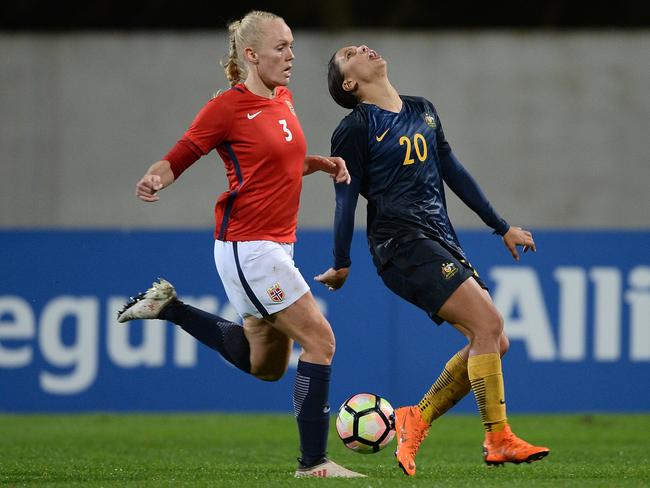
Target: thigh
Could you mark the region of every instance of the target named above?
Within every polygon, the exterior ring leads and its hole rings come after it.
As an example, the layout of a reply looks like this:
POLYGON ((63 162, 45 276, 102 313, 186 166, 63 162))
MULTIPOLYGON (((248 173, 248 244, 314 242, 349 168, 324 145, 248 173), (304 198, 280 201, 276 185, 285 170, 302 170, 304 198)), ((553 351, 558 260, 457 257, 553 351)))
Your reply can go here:
POLYGON ((251 372, 255 375, 260 375, 281 376, 287 369, 291 354, 293 342, 286 334, 275 328, 265 320, 255 317, 247 317, 244 321, 244 332, 250 346, 251 372))
POLYGON ((276 329, 297 342, 303 346, 307 343, 318 339, 333 340, 334 335, 330 325, 326 318, 322 314, 311 292, 307 291, 303 296, 289 307, 277 313, 272 317, 267 319, 276 329))
POLYGON ((500 315, 493 303, 489 295, 479 284, 475 279, 468 279, 461 284, 448 298, 439 309, 438 314, 441 318, 453 324, 465 335, 474 335, 477 327, 480 327, 492 321, 500 322, 500 315))
MULTIPOLYGON (((499 351, 502 358, 509 349, 509 340, 504 330, 501 334, 499 340, 499 351)), ((473 330, 458 322, 452 323, 453 327, 463 334, 470 342, 474 334, 473 330)), ((479 281, 479 285, 482 289, 482 292, 485 298, 493 306, 488 313, 499 313, 493 303, 490 295, 485 287, 479 281)), ((469 345, 458 351, 463 359, 467 360, 469 353, 469 345)), ((445 314, 445 309, 440 313, 445 314)))
POLYGON ((325 365, 331 364, 335 349, 335 341, 334 334, 329 323, 320 311, 311 293, 307 291, 302 297, 289 307, 267 319, 276 328, 299 343, 302 347, 301 360, 307 362, 325 365))

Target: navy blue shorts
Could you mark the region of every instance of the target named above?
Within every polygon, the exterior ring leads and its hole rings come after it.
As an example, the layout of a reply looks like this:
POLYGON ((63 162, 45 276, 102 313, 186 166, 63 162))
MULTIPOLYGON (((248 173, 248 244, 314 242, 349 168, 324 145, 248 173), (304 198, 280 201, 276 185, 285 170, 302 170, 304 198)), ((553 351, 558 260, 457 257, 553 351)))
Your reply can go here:
POLYGON ((399 245, 379 272, 383 281, 388 288, 399 296, 425 311, 430 318, 440 325, 444 320, 437 315, 438 311, 455 290, 468 278, 474 278, 483 289, 488 289, 470 263, 461 256, 457 256, 437 241, 432 239, 424 238, 410 241, 399 245))

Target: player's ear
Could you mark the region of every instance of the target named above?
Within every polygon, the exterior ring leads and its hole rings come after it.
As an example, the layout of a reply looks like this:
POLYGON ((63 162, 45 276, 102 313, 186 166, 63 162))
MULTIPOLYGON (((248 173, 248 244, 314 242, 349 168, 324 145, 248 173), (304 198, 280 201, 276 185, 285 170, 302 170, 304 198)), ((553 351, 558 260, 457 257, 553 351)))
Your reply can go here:
POLYGON ((246 60, 253 64, 257 64, 259 62, 259 58, 257 53, 250 47, 246 47, 244 51, 244 55, 246 60))
POLYGON ((349 92, 353 92, 357 89, 358 85, 357 83, 350 79, 347 79, 343 81, 342 86, 344 91, 349 92))

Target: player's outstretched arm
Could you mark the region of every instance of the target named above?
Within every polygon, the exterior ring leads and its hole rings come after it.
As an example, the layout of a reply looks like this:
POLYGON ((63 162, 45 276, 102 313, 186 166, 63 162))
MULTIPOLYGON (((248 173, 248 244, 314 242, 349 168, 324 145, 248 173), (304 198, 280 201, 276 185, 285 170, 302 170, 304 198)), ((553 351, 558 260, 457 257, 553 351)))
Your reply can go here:
POLYGON ((153 164, 147 171, 144 176, 140 179, 136 185, 136 196, 143 201, 148 202, 155 202, 159 200, 158 192, 173 183, 174 179, 174 174, 171 168, 169 161, 162 160, 153 164))
POLYGON ((330 268, 325 272, 314 277, 315 280, 319 282, 324 284, 330 291, 334 291, 340 289, 344 284, 349 274, 349 267, 337 269, 330 268))
POLYGON ((528 252, 529 249, 536 253, 536 246, 532 236, 532 233, 519 227, 510 226, 510 227, 506 233, 502 238, 506 247, 507 247, 515 260, 519 261, 520 257, 516 247, 519 245, 523 246, 524 253, 528 252))
POLYGON ((350 184, 351 178, 344 160, 339 157, 328 157, 317 155, 307 155, 305 158, 303 176, 308 175, 317 171, 322 171, 328 173, 333 178, 336 183, 343 183, 350 184))

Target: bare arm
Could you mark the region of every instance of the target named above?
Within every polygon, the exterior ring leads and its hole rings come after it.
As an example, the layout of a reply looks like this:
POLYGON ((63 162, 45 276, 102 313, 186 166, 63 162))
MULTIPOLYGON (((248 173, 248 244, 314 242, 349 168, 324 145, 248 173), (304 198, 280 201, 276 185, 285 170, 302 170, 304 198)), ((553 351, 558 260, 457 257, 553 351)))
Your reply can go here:
POLYGON ((307 155, 304 162, 303 177, 317 171, 322 171, 328 173, 335 182, 338 183, 344 182, 348 184, 350 183, 350 177, 344 160, 339 157, 328 157, 316 155, 307 155))
POLYGON ((174 182, 174 176, 169 161, 162 160, 152 164, 145 174, 136 185, 136 196, 143 201, 148 202, 155 202, 159 200, 157 192, 165 188, 174 182))

